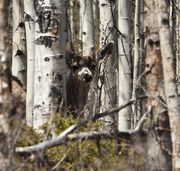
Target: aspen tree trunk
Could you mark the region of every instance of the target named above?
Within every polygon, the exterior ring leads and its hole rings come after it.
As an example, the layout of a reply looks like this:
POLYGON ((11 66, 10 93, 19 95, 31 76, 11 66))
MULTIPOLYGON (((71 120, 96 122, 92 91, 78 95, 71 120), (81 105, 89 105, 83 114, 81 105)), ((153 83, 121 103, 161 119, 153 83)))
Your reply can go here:
POLYGON ((10 126, 10 122, 11 116, 10 109, 12 105, 11 103, 10 86, 10 58, 7 53, 7 48, 8 50, 6 39, 7 41, 8 21, 8 6, 9 1, 5 0, 1 0, 0 3, 0 18, 1 16, 0 23, 0 70, 1 74, 0 81, 0 136, 0 170, 5 171, 10 171, 12 170, 11 163, 11 153, 13 150, 10 143, 12 143, 11 133, 10 126))
POLYGON ((140 30, 141 26, 140 20, 141 14, 141 0, 136 0, 135 3, 135 9, 134 26, 134 41, 135 39, 134 46, 134 58, 133 63, 134 61, 133 68, 133 85, 132 98, 136 100, 135 105, 133 108, 133 127, 136 126, 137 123, 139 119, 138 115, 139 111, 137 110, 138 106, 139 108, 137 99, 138 91, 137 93, 138 83, 138 79, 140 75, 141 61, 141 42, 140 30))
POLYGON ((88 0, 84 0, 86 1, 81 2, 82 14, 83 18, 82 19, 82 40, 83 56, 87 56, 91 54, 92 53, 94 53, 95 49, 95 35, 94 28, 93 11, 93 2, 88 0))
POLYGON ((26 41, 25 34, 24 15, 24 5, 23 0, 13 0, 13 47, 12 66, 12 75, 16 77, 20 80, 24 87, 25 89, 26 85, 26 69, 27 63, 26 65, 27 60, 26 60, 25 39, 26 41))
POLYGON ((159 30, 160 41, 161 47, 161 51, 163 66, 163 74, 164 78, 165 92, 167 104, 171 131, 172 149, 172 161, 173 171, 179 171, 180 169, 180 125, 179 127, 180 119, 180 100, 178 95, 177 86, 175 80, 175 56, 173 52, 172 37, 170 30, 169 21, 169 5, 167 1, 163 0, 158 0, 159 4, 158 8, 159 14, 158 12, 159 30))
MULTIPOLYGON (((131 11, 130 4, 130 0, 119 0, 118 3, 118 28, 120 31, 124 36, 119 36, 118 43, 118 57, 119 77, 119 83, 118 88, 119 98, 118 102, 120 107, 124 102, 129 101, 132 95, 132 87, 131 68, 130 49, 130 9, 131 11)), ((119 112, 118 117, 118 130, 121 131, 130 129, 131 119, 131 117, 132 109, 130 105, 119 112)))
MULTIPOLYGON (((177 74, 177 79, 178 89, 178 93, 180 93, 180 18, 178 10, 176 13, 176 22, 175 20, 176 24, 175 29, 176 35, 175 33, 176 37, 176 43, 175 41, 176 49, 176 66, 177 70, 176 68, 177 72, 176 70, 177 74)), ((178 0, 176 0, 176 4, 174 5, 177 11, 178 8, 179 10, 180 8, 180 1, 178 0)))
POLYGON ((33 127, 38 129, 41 125, 47 122, 49 116, 53 114, 58 111, 61 112, 62 110, 62 106, 66 107, 66 61, 65 56, 66 34, 66 13, 65 15, 66 7, 65 0, 60 0, 53 1, 47 0, 43 3, 39 0, 34 2, 35 10, 36 14, 36 18, 37 22, 35 26, 35 78, 34 101, 34 118, 33 127))
POLYGON ((71 38, 72 40, 71 41, 73 42, 75 34, 74 31, 74 23, 75 25, 74 20, 74 6, 75 8, 74 4, 75 6, 75 1, 74 0, 70 0, 70 24, 71 38))
POLYGON ((80 0, 78 1, 79 3, 79 8, 80 6, 79 11, 79 40, 81 43, 80 42, 81 46, 80 44, 80 50, 78 51, 82 51, 82 29, 83 25, 82 27, 83 19, 83 5, 84 1, 80 0))
POLYGON ((26 121, 27 125, 32 126, 33 120, 34 94, 34 73, 35 53, 35 49, 34 45, 35 37, 34 38, 35 32, 35 25, 34 27, 35 21, 35 15, 34 11, 33 2, 32 0, 24 0, 24 15, 25 21, 26 39, 27 58, 27 76, 26 101, 26 121))
MULTIPOLYGON (((100 66, 101 66, 100 71, 101 69, 100 77, 102 78, 103 82, 101 82, 100 99, 101 97, 100 108, 101 111, 105 111, 117 105, 116 87, 117 73, 117 59, 115 51, 115 47, 114 50, 111 56, 110 56, 106 59, 104 61, 100 66)), ((99 4, 100 10, 100 47, 102 47, 107 43, 115 40, 115 36, 113 18, 112 14, 115 11, 111 11, 114 6, 110 2, 109 0, 100 0, 99 4), (113 6, 111 9, 111 5, 113 6)), ((103 120, 106 122, 105 126, 112 125, 113 121, 113 117, 107 117, 103 120)))
POLYGON ((99 21, 100 23, 99 18, 99 10, 100 12, 99 5, 99 1, 97 0, 93 0, 93 15, 94 25, 95 39, 95 47, 99 47, 99 21))
POLYGON ((149 114, 147 125, 147 129, 146 148, 145 148, 147 156, 146 160, 147 164, 146 163, 147 169, 145 170, 152 171, 156 170, 171 171, 171 140, 169 128, 169 120, 166 105, 165 103, 166 99, 164 89, 164 85, 162 63, 160 49, 162 45, 159 40, 158 19, 157 17, 160 10, 158 7, 158 2, 155 0, 151 1, 145 0, 144 5, 145 3, 144 12, 145 16, 144 17, 144 28, 147 30, 145 40, 147 43, 145 49, 145 69, 143 72, 145 79, 145 91, 147 96, 146 109, 148 110, 149 114))

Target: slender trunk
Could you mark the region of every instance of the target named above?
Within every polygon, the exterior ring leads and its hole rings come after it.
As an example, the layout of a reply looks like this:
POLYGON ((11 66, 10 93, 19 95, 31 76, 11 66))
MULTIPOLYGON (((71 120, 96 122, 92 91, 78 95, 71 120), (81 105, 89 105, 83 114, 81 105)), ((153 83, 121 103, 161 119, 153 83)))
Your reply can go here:
POLYGON ((132 98, 136 100, 135 105, 133 108, 133 127, 135 127, 137 123, 140 118, 138 116, 139 111, 138 110, 139 107, 137 99, 138 91, 137 93, 138 83, 138 79, 140 75, 140 70, 141 62, 140 58, 141 46, 141 40, 140 31, 141 25, 140 21, 141 13, 141 0, 136 0, 135 3, 135 9, 134 26, 134 41, 135 39, 134 46, 134 53, 133 76, 133 85, 132 98))
POLYGON ((46 0, 42 5, 40 1, 35 1, 34 4, 36 15, 36 19, 37 21, 35 27, 36 32, 35 35, 35 78, 34 101, 34 120, 33 127, 38 128, 42 125, 48 121, 49 116, 57 112, 61 112, 62 108, 66 106, 66 62, 65 55, 66 33, 66 16, 65 12, 66 12, 65 0, 58 1, 57 0, 52 3, 48 0, 46 0))
MULTIPOLYGON (((105 111, 109 109, 110 108, 115 107, 117 102, 116 90, 117 70, 117 59, 115 51, 115 47, 112 54, 109 58, 108 58, 103 61, 104 62, 99 65, 101 66, 100 71, 101 69, 100 77, 102 78, 103 82, 101 82, 100 99, 100 109, 101 111, 105 111)), ((108 42, 113 41, 115 40, 115 36, 113 18, 112 14, 114 14, 114 3, 113 3, 108 0, 100 0, 99 4, 100 8, 100 47, 101 47, 108 42)), ((107 127, 107 129, 109 125, 111 129, 111 127, 114 119, 111 117, 106 117, 105 119, 104 117, 105 124, 107 127)))
MULTIPOLYGON (((176 12, 176 18, 175 16, 176 20, 176 24, 174 32, 175 32, 176 38, 175 37, 176 41, 175 43, 176 47, 176 52, 175 50, 176 54, 176 67, 177 77, 178 91, 179 95, 180 93, 180 19, 179 12, 176 12)), ((173 6, 177 9, 175 10, 180 9, 180 1, 176 1, 176 4, 173 6)))
POLYGON ((87 56, 93 53, 94 53, 95 49, 95 37, 94 28, 93 11, 93 2, 88 0, 86 0, 82 3, 81 1, 81 7, 83 19, 82 20, 82 35, 83 51, 83 56, 87 56))
POLYGON ((83 25, 82 27, 83 23, 83 5, 84 1, 80 0, 78 0, 79 2, 79 35, 80 47, 79 51, 82 51, 82 29, 83 25))
POLYGON ((180 116, 180 106, 179 97, 177 92, 177 88, 175 80, 175 56, 173 52, 172 39, 170 31, 168 13, 169 8, 169 4, 164 0, 159 1, 159 11, 158 15, 159 27, 159 33, 161 46, 161 50, 163 66, 163 71, 165 90, 166 98, 168 110, 170 125, 171 130, 172 148, 173 171, 179 171, 180 169, 180 126, 179 128, 180 119, 179 114, 180 116))
MULTIPOLYGON (((132 95, 132 87, 131 68, 130 49, 130 4, 130 0, 119 0, 118 3, 118 25, 119 31, 124 35, 122 36, 119 35, 118 46, 118 54, 119 77, 119 86, 118 84, 119 92, 118 90, 119 96, 119 101, 118 99, 119 106, 123 104, 125 101, 129 101, 132 95)), ((131 117, 132 109, 130 105, 119 112, 118 117, 118 127, 119 131, 127 130, 130 129, 131 119, 131 117)))
POLYGON ((12 106, 10 98, 10 70, 10 56, 8 56, 7 51, 9 47, 8 48, 6 39, 7 41, 8 21, 8 6, 9 1, 5 0, 1 0, 0 3, 0 14, 1 18, 0 23, 0 52, 1 56, 0 61, 0 70, 1 74, 0 81, 0 136, 1 134, 0 143, 0 167, 2 171, 10 171, 12 170, 11 163, 11 151, 13 151, 10 143, 12 143, 11 134, 10 123, 10 119, 12 119, 10 113, 10 107, 12 106))
POLYGON ((25 40, 25 28, 23 20, 24 16, 24 7, 23 0, 14 0, 13 3, 13 46, 12 65, 12 75, 16 77, 20 80, 24 87, 26 87, 26 66, 27 59, 26 61, 25 40))
POLYGON ((94 27, 94 32, 96 36, 95 37, 95 47, 97 47, 98 46, 99 48, 99 4, 98 6, 99 2, 98 0, 93 0, 93 13, 94 27))
POLYGON ((74 24, 74 13, 75 1, 74 0, 70 0, 70 25, 71 39, 73 40, 71 40, 73 43, 75 35, 74 30, 75 27, 74 26, 75 22, 74 24))
POLYGON ((34 94, 34 65, 35 55, 34 40, 35 29, 34 25, 35 17, 34 11, 33 2, 32 0, 24 0, 25 25, 26 35, 26 40, 27 58, 27 83, 26 102, 26 121, 27 125, 32 126, 33 120, 33 116, 34 94))

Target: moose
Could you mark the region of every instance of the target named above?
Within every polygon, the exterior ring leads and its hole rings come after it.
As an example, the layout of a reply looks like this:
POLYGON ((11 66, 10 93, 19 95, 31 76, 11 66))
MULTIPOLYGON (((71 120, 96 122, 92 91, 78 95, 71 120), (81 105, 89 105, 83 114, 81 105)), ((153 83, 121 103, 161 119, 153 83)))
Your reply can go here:
POLYGON ((111 55, 114 44, 114 43, 115 42, 111 41, 110 42, 102 47, 96 54, 94 53, 90 53, 90 55, 86 56, 81 56, 72 51, 71 50, 67 52, 67 63, 68 67, 70 70, 70 74, 67 81, 67 104, 70 110, 73 114, 75 114, 79 115, 80 113, 83 109, 86 103, 88 94, 92 80, 93 80, 94 75, 98 68, 99 63, 106 58, 111 55))

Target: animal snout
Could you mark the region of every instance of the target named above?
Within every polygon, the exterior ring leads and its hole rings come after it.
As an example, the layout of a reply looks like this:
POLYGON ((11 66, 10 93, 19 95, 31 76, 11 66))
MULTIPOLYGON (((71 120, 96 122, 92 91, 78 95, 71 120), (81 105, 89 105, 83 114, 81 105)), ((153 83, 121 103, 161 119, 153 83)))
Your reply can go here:
POLYGON ((83 79, 83 81, 87 82, 91 81, 93 76, 92 77, 92 72, 90 71, 88 67, 85 67, 81 69, 78 73, 79 78, 83 79))
POLYGON ((92 80, 92 75, 86 73, 82 75, 84 76, 83 77, 86 82, 88 82, 92 80))

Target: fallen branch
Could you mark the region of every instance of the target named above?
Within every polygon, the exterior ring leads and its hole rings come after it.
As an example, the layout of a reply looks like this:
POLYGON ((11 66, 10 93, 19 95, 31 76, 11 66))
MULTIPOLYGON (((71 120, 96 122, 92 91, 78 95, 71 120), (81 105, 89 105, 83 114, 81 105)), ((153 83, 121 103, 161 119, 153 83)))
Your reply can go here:
POLYGON ((90 131, 88 132, 84 132, 71 134, 67 135, 65 139, 59 141, 59 139, 55 138, 52 139, 48 141, 45 141, 36 145, 34 145, 27 147, 17 147, 16 149, 16 153, 31 153, 35 152, 44 151, 48 148, 53 147, 58 145, 59 146, 63 145, 70 141, 75 141, 81 139, 97 139, 101 138, 116 139, 116 138, 118 139, 123 137, 130 138, 130 136, 132 133, 131 131, 123 132, 113 133, 106 131, 96 132, 98 131, 90 131))
MULTIPOLYGON (((80 127, 92 121, 95 121, 103 117, 116 113, 127 106, 132 104, 134 101, 135 100, 131 100, 127 102, 119 107, 112 109, 111 110, 96 114, 95 115, 91 117, 81 121, 76 124, 75 124, 71 126, 56 137, 52 139, 44 141, 38 144, 27 147, 16 147, 15 152, 18 153, 30 153, 40 151, 44 151, 48 148, 59 145, 61 145, 67 136, 69 139, 73 139, 73 134, 68 136, 68 134, 69 134, 80 127)), ((79 133, 80 134, 74 134, 77 140, 78 139, 82 138, 82 136, 87 136, 87 134, 79 133), (80 137, 77 136, 79 135, 80 137)), ((113 136, 109 134, 111 133, 105 132, 101 132, 101 133, 97 133, 99 137, 101 134, 108 136, 113 136)), ((88 137, 94 137, 96 134, 92 132, 92 134, 91 135, 90 132, 88 137)), ((122 132, 122 133, 126 134, 130 134, 133 132, 131 131, 126 131, 128 132, 122 132)))

